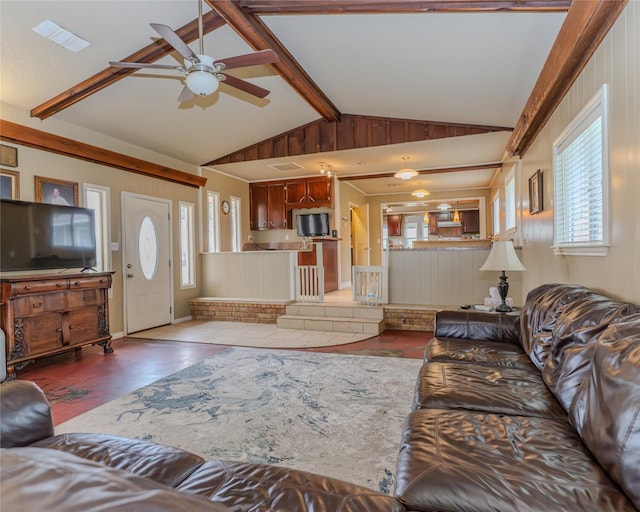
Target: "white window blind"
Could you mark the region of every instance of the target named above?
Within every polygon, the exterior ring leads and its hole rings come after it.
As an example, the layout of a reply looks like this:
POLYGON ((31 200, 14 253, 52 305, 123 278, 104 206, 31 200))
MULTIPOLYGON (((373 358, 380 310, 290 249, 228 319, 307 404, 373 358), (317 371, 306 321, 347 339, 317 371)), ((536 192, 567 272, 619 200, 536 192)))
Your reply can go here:
POLYGON ((241 201, 239 197, 230 196, 231 210, 231 243, 233 252, 238 252, 242 251, 242 235, 241 212, 241 201))
POLYGON ((179 216, 180 222, 179 226, 180 244, 180 283, 182 288, 195 286, 195 255, 194 232, 194 204, 180 201, 179 204, 179 216))
POLYGON ((505 181, 505 231, 515 230, 516 226, 516 196, 515 173, 515 167, 509 173, 505 181))
POLYGON ((496 194, 493 199, 492 204, 493 226, 493 234, 496 235, 500 233, 500 205, 499 194, 496 194))
POLYGON ((573 121, 554 145, 554 185, 555 205, 554 218, 555 222, 554 251, 560 254, 605 255, 608 238, 607 222, 608 162, 606 139, 606 116, 605 99, 606 87, 599 92, 573 121))

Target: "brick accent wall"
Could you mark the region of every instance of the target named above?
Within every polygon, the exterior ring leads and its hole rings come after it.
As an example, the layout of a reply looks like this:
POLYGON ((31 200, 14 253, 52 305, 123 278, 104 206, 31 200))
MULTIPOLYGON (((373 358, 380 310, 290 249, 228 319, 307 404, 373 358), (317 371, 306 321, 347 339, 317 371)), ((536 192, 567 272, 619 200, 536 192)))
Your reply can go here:
POLYGON ((275 303, 240 301, 227 299, 219 300, 208 298, 196 298, 189 301, 192 319, 197 320, 210 320, 276 324, 278 316, 285 314, 286 303, 275 303))
POLYGON ((429 309, 413 307, 409 306, 405 307, 397 306, 392 307, 384 306, 384 313, 385 325, 387 329, 419 331, 433 331, 434 319, 436 309, 429 309))

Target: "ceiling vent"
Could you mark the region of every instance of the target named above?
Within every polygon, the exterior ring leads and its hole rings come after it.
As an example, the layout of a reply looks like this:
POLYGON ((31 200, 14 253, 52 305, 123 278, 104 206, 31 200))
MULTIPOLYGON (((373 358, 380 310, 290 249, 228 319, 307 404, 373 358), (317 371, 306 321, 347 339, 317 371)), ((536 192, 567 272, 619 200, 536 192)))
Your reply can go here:
POLYGON ((304 169, 304 167, 294 162, 287 162, 289 163, 273 164, 269 164, 268 167, 281 172, 294 171, 304 169))

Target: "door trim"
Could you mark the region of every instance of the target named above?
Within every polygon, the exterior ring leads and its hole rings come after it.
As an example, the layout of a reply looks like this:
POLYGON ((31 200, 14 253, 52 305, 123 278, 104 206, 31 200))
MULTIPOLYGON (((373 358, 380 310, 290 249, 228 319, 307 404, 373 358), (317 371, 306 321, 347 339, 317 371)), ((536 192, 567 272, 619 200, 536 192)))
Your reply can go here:
POLYGON ((122 268, 121 276, 123 295, 123 332, 125 337, 128 333, 128 327, 126 275, 126 241, 124 237, 126 228, 125 209, 126 198, 132 198, 158 202, 167 204, 169 213, 169 235, 168 233, 170 275, 169 284, 169 293, 171 309, 170 312, 170 323, 174 324, 174 314, 175 310, 174 297, 174 284, 175 280, 174 273, 173 255, 174 251, 173 238, 173 227, 172 223, 173 217, 173 200, 125 191, 121 191, 121 248, 121 270, 122 268))

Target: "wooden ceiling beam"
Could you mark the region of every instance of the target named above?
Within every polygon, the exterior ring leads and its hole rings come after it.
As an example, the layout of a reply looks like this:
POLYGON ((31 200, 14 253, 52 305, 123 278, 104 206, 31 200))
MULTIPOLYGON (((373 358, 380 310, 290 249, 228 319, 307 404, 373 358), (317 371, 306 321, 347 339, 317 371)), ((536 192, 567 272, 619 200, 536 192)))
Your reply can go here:
POLYGON ((299 14, 345 14, 364 13, 368 14, 385 13, 455 12, 566 12, 571 4, 571 0, 500 0, 490 1, 474 0, 470 1, 440 0, 396 0, 391 2, 387 0, 347 0, 337 1, 325 0, 321 1, 303 0, 239 0, 239 4, 246 12, 258 15, 299 14))
MULTIPOLYGON (((37 117, 41 119, 45 119, 59 112, 137 71, 136 69, 118 68, 110 66, 109 67, 32 109, 30 113, 31 117, 37 117)), ((122 61, 131 62, 152 63, 175 50, 162 39, 158 40, 127 57, 122 61)), ((199 38, 197 18, 176 31, 183 41, 189 43, 199 38)), ((224 25, 224 21, 213 12, 208 12, 203 17, 203 33, 206 34, 224 25)))
POLYGON ((557 107, 586 65, 626 5, 629 0, 582 0, 573 2, 535 85, 506 147, 508 154, 522 157, 545 125, 557 107))
POLYGON ((205 0, 208 5, 220 16, 255 50, 272 49, 281 61, 272 65, 284 80, 313 108, 327 121, 338 121, 341 115, 338 109, 316 84, 289 52, 268 28, 258 17, 245 11, 236 1, 228 0, 205 0))
MULTIPOLYGON (((455 172, 463 172, 501 168, 502 162, 494 162, 485 164, 442 168, 417 170, 419 175, 439 174, 455 172)), ((394 177, 395 172, 390 172, 386 173, 380 173, 345 176, 338 176, 338 181, 350 181, 370 179, 390 178, 394 177)))
POLYGON ((163 166, 91 145, 8 121, 0 119, 0 140, 23 146, 29 147, 99 164, 142 175, 196 188, 204 186, 208 180, 204 177, 163 166))

